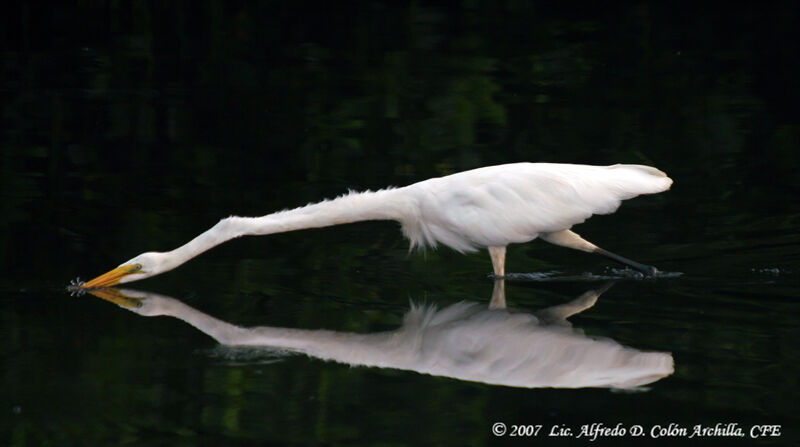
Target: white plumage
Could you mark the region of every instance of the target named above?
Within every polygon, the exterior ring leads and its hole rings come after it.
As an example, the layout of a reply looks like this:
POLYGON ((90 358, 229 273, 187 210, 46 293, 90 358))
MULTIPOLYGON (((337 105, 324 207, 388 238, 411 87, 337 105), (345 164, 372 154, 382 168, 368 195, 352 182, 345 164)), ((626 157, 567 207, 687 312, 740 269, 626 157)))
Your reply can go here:
POLYGON ((638 165, 597 166, 542 163, 516 163, 481 168, 419 182, 405 187, 363 192, 351 192, 338 198, 254 218, 232 216, 223 220, 185 245, 168 252, 148 252, 125 262, 115 269, 82 285, 86 288, 96 288, 143 279, 172 269, 207 250, 232 238, 247 235, 262 235, 369 220, 397 220, 412 247, 434 247, 441 244, 462 252, 488 247, 496 276, 505 275, 505 248, 508 244, 528 242, 539 237, 551 243, 602 255, 632 267, 646 274, 654 274, 657 270, 603 250, 568 230, 595 214, 613 213, 622 201, 639 195, 656 193, 668 190, 672 182, 663 172, 651 167, 638 165))
POLYGON ((411 240, 412 246, 435 246, 440 243, 459 251, 473 251, 478 248, 527 242, 536 238, 539 234, 561 231, 583 222, 593 214, 607 214, 615 212, 622 201, 643 194, 650 194, 667 190, 673 182, 664 173, 654 168, 638 165, 617 165, 605 167, 565 164, 535 163, 518 163, 481 168, 445 177, 426 180, 395 191, 413 197, 413 206, 418 207, 419 216, 402 222, 405 235, 411 240))
POLYGON ((566 318, 593 306, 599 295, 599 291, 589 291, 572 302, 542 310, 534 314, 503 309, 491 310, 476 303, 460 302, 440 310, 433 306, 413 306, 405 316, 403 325, 396 330, 367 334, 332 331, 268 327, 243 328, 212 317, 172 298, 145 292, 111 289, 91 292, 144 316, 166 315, 181 319, 227 346, 245 346, 265 348, 270 352, 297 352, 316 358, 352 365, 399 369, 469 381, 526 388, 552 387, 561 388, 603 387, 628 389, 642 386, 672 374, 674 370, 672 354, 665 352, 647 352, 624 346, 610 339, 588 337, 581 330, 572 328, 566 318))

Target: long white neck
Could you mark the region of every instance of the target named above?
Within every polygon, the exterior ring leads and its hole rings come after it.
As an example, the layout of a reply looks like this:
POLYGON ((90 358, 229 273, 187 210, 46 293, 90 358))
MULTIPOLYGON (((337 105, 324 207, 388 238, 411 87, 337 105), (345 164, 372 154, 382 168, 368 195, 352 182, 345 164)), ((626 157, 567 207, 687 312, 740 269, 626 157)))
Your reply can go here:
POLYGON ((170 270, 213 247, 234 238, 246 235, 263 235, 371 220, 393 220, 404 221, 414 215, 415 202, 406 192, 404 188, 374 191, 354 192, 329 200, 290 210, 286 210, 259 217, 243 217, 233 216, 223 219, 213 227, 179 248, 165 254, 165 259, 162 271, 170 270))
POLYGON ((397 349, 404 345, 402 337, 395 331, 366 334, 351 333, 323 330, 308 330, 274 327, 245 328, 231 324, 199 311, 178 300, 152 293, 133 292, 132 295, 147 295, 144 307, 132 311, 148 316, 162 315, 175 317, 191 325, 215 339, 219 343, 230 346, 255 346, 268 347, 302 353, 318 358, 352 364, 363 364, 373 366, 394 366, 397 349))
MULTIPOLYGON (((406 315, 403 325, 396 330, 369 334, 271 327, 243 328, 210 316, 174 299, 151 293, 120 290, 124 295, 144 297, 139 306, 125 308, 145 316, 167 315, 180 319, 202 331, 224 345, 233 346, 257 346, 302 353, 317 358, 358 366, 388 367, 465 380, 519 387, 552 387, 565 388, 598 387, 630 388, 645 385, 674 372, 673 358, 669 352, 645 352, 623 346, 611 339, 595 339, 588 337, 581 331, 567 327, 542 325, 540 320, 531 314, 486 310, 476 303, 460 302, 438 311, 434 308, 414 308, 406 315)), ((544 310, 556 318, 586 305, 575 300, 562 309, 549 308, 544 310)))

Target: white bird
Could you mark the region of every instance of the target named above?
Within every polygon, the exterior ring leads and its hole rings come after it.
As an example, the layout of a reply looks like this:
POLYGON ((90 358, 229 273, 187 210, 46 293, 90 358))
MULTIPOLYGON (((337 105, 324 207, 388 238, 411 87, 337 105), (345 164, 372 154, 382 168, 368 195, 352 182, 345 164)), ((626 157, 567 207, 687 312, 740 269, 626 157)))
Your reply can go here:
MULTIPOLYGON (((468 381, 527 388, 553 387, 558 388, 601 387, 631 389, 654 382, 674 372, 673 356, 667 352, 648 352, 624 346, 608 338, 589 337, 580 329, 572 328, 566 318, 592 307, 604 289, 588 291, 573 301, 532 313, 517 310, 512 312, 502 308, 492 310, 473 302, 462 301, 441 309, 431 306, 412 306, 399 329, 375 333, 360 333, 261 326, 246 328, 231 324, 199 311, 176 299, 153 293, 111 288, 89 292, 143 316, 172 316, 192 325, 225 346, 254 347, 256 356, 287 352, 306 354, 311 357, 350 365, 398 369, 468 381)), ((504 301, 496 287, 492 302, 504 301)))
POLYGON ((572 226, 581 223, 594 214, 611 214, 618 208, 622 200, 668 190, 673 182, 665 173, 652 167, 637 165, 598 166, 542 163, 516 163, 481 168, 423 181, 405 187, 350 193, 337 198, 259 217, 227 217, 180 248, 166 252, 147 252, 130 259, 111 271, 78 286, 82 288, 100 288, 147 278, 173 269, 213 247, 231 239, 246 235, 263 235, 370 220, 396 220, 413 248, 435 247, 441 244, 460 252, 471 252, 483 247, 488 248, 496 277, 504 277, 506 246, 513 243, 523 243, 539 238, 557 245, 599 254, 649 275, 657 273, 655 268, 632 261, 597 247, 570 230, 572 226))

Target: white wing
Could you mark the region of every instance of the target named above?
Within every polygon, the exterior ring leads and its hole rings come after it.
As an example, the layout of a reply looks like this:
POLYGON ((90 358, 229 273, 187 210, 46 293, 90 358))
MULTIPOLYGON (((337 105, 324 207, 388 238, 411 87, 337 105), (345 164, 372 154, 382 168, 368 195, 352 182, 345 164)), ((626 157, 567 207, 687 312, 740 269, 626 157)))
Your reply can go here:
POLYGON ((614 212, 622 201, 643 194, 657 193, 669 189, 672 182, 662 171, 648 166, 630 165, 596 166, 540 163, 519 163, 488 167, 424 181, 407 187, 419 205, 420 217, 416 223, 403 222, 406 235, 411 239, 413 245, 436 245, 441 243, 459 251, 471 251, 478 247, 499 246, 530 241, 540 234, 568 229, 595 214, 606 214, 614 212))

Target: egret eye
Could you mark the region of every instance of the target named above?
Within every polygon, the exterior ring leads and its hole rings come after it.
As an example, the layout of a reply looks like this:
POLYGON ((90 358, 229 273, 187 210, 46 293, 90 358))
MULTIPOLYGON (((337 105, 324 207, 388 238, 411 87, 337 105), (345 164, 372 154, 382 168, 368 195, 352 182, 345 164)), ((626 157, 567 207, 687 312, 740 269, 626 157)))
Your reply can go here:
POLYGON ((143 272, 143 264, 126 262, 110 272, 81 285, 83 289, 96 288, 147 278, 171 270, 201 253, 226 241, 245 235, 264 235, 371 220, 395 220, 401 223, 404 235, 411 241, 410 248, 443 245, 464 252, 484 247, 489 249, 495 280, 505 277, 506 246, 539 238, 556 245, 601 255, 632 268, 646 276, 657 276, 658 270, 654 267, 639 263, 602 249, 569 230, 574 225, 581 223, 593 214, 610 214, 618 208, 621 201, 645 194, 652 194, 668 190, 673 182, 664 172, 649 166, 620 164, 601 166, 548 163, 513 163, 481 168, 422 181, 405 187, 361 192, 352 191, 337 198, 257 217, 228 217, 183 246, 168 252, 145 252, 133 259, 146 259, 151 270, 143 272))

